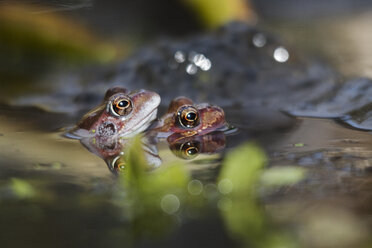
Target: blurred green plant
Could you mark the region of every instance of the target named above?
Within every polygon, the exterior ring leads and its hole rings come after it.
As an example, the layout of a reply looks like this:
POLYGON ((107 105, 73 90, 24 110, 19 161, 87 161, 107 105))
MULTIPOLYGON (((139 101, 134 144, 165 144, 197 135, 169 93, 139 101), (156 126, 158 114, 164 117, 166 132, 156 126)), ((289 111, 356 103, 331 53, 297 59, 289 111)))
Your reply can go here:
POLYGON ((258 202, 258 194, 260 187, 264 186, 262 182, 269 185, 282 186, 300 181, 304 178, 299 176, 295 178, 292 176, 293 171, 288 170, 268 169, 264 170, 267 160, 263 151, 256 145, 251 143, 240 146, 226 156, 220 176, 218 180, 219 189, 224 195, 219 202, 221 213, 228 231, 234 239, 239 241, 248 246, 269 248, 273 247, 298 247, 293 238, 285 233, 272 228, 263 208, 258 202), (278 180, 281 176, 292 179, 293 180, 278 180))
POLYGON ((45 56, 71 60, 101 62, 107 62, 113 59, 117 54, 117 48, 108 43, 101 41, 94 36, 85 28, 76 21, 70 19, 66 16, 60 16, 56 14, 37 14, 38 9, 24 5, 4 5, 0 10, 0 38, 1 45, 19 52, 23 51, 38 56, 45 56))
POLYGON ((196 0, 182 0, 182 2, 191 8, 196 14, 201 21, 204 26, 208 28, 215 28, 227 23, 231 21, 242 21, 254 23, 256 19, 254 12, 248 0, 202 0, 204 1, 196 0))
POLYGON ((10 183, 9 187, 14 195, 16 197, 19 199, 25 199, 34 197, 36 195, 36 191, 32 185, 25 180, 20 179, 16 178, 12 178, 10 183))
POLYGON ((304 176, 294 175, 295 171, 287 169, 281 171, 277 169, 264 170, 267 160, 263 151, 257 146, 253 144, 245 144, 235 149, 227 155, 216 184, 210 183, 205 185, 200 181, 192 178, 181 163, 173 163, 152 171, 148 171, 148 166, 141 148, 140 138, 136 137, 125 152, 126 156, 124 173, 120 177, 120 189, 114 198, 114 202, 123 209, 124 216, 133 228, 129 229, 134 232, 132 237, 141 237, 145 234, 157 235, 171 229, 183 215, 186 209, 192 209, 196 212, 202 209, 209 209, 214 205, 219 209, 224 220, 228 231, 234 239, 241 241, 244 245, 253 245, 257 247, 297 247, 292 237, 283 232, 272 229, 265 212, 258 201, 258 194, 260 187, 267 185, 281 186, 298 182, 304 176), (277 178, 281 172, 284 178, 291 178, 277 182, 277 178))
POLYGON ((143 153, 140 136, 136 136, 132 141, 129 147, 124 151, 126 155, 125 160, 124 170, 119 179, 120 184, 120 188, 114 198, 114 203, 123 208, 123 217, 130 223, 133 241, 144 235, 158 236, 164 233, 172 227, 175 223, 175 219, 184 203, 187 190, 187 184, 190 179, 189 175, 181 164, 176 163, 168 166, 166 164, 157 170, 149 171, 149 167, 143 153))
MULTIPOLYGON (((122 51, 116 46, 111 43, 99 39, 75 20, 70 17, 49 13, 39 13, 39 8, 32 6, 8 3, 1 6, 0 11, 0 54, 2 55, 0 59, 0 85, 5 85, 8 87, 14 87, 11 83, 18 82, 24 85, 34 78, 58 65, 61 66, 92 63, 106 63, 115 59, 122 51)), ((21 89, 27 88, 25 87, 18 87, 21 89)))
POLYGON ((302 180, 305 176, 306 175, 306 171, 304 168, 296 166, 282 166, 278 167, 274 167, 267 170, 262 173, 260 180, 261 185, 267 187, 277 187, 295 184, 302 180))

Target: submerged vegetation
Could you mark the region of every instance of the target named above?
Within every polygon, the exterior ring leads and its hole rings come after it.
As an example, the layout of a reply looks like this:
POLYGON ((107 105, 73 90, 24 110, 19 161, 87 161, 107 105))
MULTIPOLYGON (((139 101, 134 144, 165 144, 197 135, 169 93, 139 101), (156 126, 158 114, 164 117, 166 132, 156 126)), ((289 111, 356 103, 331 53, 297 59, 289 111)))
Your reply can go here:
MULTIPOLYGON (((126 243, 134 245, 143 237, 158 239, 175 230, 180 224, 196 218, 203 218, 217 215, 222 219, 230 237, 243 245, 253 245, 257 247, 294 247, 295 240, 283 231, 274 230, 269 217, 265 212, 259 202, 262 194, 268 186, 282 187, 301 181, 304 175, 298 173, 298 168, 291 169, 287 168, 281 172, 284 177, 288 176, 292 180, 277 181, 276 177, 271 175, 278 173, 279 168, 266 168, 267 160, 265 153, 256 145, 252 143, 243 144, 227 154, 218 177, 213 182, 208 182, 194 178, 187 169, 187 165, 179 161, 166 163, 159 168, 149 170, 149 166, 144 156, 141 144, 141 140, 138 135, 131 141, 131 145, 124 149, 125 158, 123 162, 124 168, 112 188, 108 187, 104 194, 100 193, 89 192, 73 205, 77 204, 88 212, 97 207, 96 205, 104 204, 109 209, 116 208, 117 218, 123 221, 121 229, 126 230, 123 237, 126 243)), ((53 194, 52 188, 43 182, 18 178, 12 178, 8 184, 2 186, 0 202, 5 199, 13 199, 12 202, 23 201, 26 206, 38 203, 39 216, 46 214, 47 209, 54 201, 58 200, 53 194)), ((107 232, 113 234, 118 231, 110 228, 107 232)))
POLYGON ((179 162, 167 164, 158 169, 147 171, 148 165, 142 153, 140 139, 136 138, 126 153, 125 168, 119 179, 120 185, 113 199, 115 204, 123 209, 123 215, 136 229, 138 235, 159 233, 163 230, 171 230, 171 226, 190 217, 190 213, 197 214, 201 212, 218 211, 226 227, 232 238, 242 242, 247 245, 253 245, 257 247, 295 247, 294 240, 285 234, 270 229, 270 222, 259 203, 259 191, 268 186, 280 187, 300 182, 304 177, 303 169, 288 167, 282 170, 278 168, 265 168, 267 161, 265 154, 257 145, 250 143, 244 144, 229 153, 223 163, 219 177, 215 182, 207 183, 192 178, 189 171, 179 162), (278 180, 275 174, 279 174, 288 180, 278 180))

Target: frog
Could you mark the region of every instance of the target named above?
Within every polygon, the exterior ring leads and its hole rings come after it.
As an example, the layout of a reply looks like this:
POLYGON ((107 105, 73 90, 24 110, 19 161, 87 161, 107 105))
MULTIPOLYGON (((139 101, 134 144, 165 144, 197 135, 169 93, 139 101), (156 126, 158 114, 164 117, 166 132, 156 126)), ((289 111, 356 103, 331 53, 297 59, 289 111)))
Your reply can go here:
POLYGON ((222 152, 225 148, 226 144, 226 139, 224 131, 214 131, 206 134, 188 137, 186 137, 177 140, 172 143, 168 143, 168 145, 173 154, 178 157, 185 160, 191 160, 195 158, 200 154, 213 154, 222 152))
POLYGON ((156 118, 157 114, 157 109, 161 100, 160 96, 155 92, 144 90, 131 91, 122 87, 112 87, 106 91, 103 102, 84 115, 77 123, 76 126, 66 133, 65 136, 71 138, 80 139, 86 137, 100 137, 101 139, 105 139, 121 137, 131 137, 147 129, 156 118))
POLYGON ((151 131, 156 133, 158 138, 166 138, 169 143, 172 143, 185 137, 189 137, 199 135, 203 135, 214 131, 223 129, 228 127, 223 109, 217 106, 206 103, 196 104, 190 99, 184 96, 180 96, 173 99, 170 103, 167 112, 152 126, 151 131))

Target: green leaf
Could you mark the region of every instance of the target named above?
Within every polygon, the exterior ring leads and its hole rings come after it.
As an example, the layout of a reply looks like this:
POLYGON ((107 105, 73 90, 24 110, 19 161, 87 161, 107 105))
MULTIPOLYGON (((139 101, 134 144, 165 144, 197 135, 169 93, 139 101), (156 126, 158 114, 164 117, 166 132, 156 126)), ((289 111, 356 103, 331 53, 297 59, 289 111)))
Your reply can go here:
POLYGON ((304 178, 306 174, 306 170, 303 168, 295 166, 281 166, 279 167, 273 167, 269 169, 265 170, 261 176, 260 180, 263 186, 282 186, 291 185, 297 183, 303 179, 305 179, 304 178))
POLYGON ((11 180, 10 187, 12 191, 17 197, 21 199, 30 198, 36 195, 36 192, 32 185, 30 184, 26 181, 21 179, 13 178, 11 180))
POLYGON ((255 19, 254 14, 252 10, 249 5, 248 1, 242 0, 183 0, 184 3, 190 7, 194 11, 201 21, 203 25, 209 28, 215 28, 231 21, 252 21, 255 19))
POLYGON ((189 174, 180 163, 174 163, 169 166, 163 165, 163 168, 159 168, 159 169, 153 172, 148 174, 146 178, 146 186, 145 190, 148 192, 154 191, 161 192, 183 191, 186 190, 189 179, 189 174))
POLYGON ((253 193, 253 188, 258 181, 262 172, 262 169, 266 163, 266 157, 263 151, 257 146, 251 143, 249 143, 240 146, 228 154, 225 159, 223 163, 223 167, 220 174, 218 186, 221 193, 235 193, 239 194, 244 193, 253 193))

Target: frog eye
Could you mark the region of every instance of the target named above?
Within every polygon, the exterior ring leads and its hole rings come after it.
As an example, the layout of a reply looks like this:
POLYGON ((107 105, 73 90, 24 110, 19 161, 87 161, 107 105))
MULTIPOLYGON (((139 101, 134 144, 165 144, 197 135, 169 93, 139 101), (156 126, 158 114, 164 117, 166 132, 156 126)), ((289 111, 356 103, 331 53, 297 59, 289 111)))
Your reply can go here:
POLYGON ((184 127, 187 128, 193 128, 199 124, 199 115, 198 111, 195 107, 191 106, 184 106, 179 109, 177 113, 179 123, 184 127))
POLYGON ((190 141, 192 142, 186 142, 181 145, 179 149, 179 153, 182 158, 187 159, 192 159, 196 157, 199 153, 200 149, 200 145, 198 142, 194 142, 190 141))
POLYGON ((124 116, 129 114, 132 110, 132 103, 130 99, 128 98, 123 97, 119 97, 112 101, 110 108, 112 114, 116 116, 124 116))
POLYGON ((114 159, 112 163, 112 167, 117 173, 121 173, 124 172, 126 165, 125 161, 119 156, 118 157, 114 159))
POLYGON ((189 156, 193 156, 197 154, 198 154, 198 148, 196 147, 189 147, 185 149, 185 152, 184 150, 185 155, 189 156))

